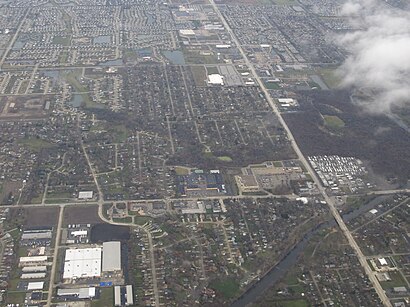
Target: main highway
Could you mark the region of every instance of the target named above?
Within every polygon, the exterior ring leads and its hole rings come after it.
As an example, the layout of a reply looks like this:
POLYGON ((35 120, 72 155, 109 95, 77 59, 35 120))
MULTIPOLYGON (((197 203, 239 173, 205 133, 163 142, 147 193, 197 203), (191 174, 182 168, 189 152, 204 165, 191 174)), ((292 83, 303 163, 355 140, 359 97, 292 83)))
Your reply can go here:
POLYGON ((329 207, 330 211, 353 250, 355 251, 359 261, 364 270, 375 289, 384 306, 392 306, 386 294, 366 260, 360 248, 350 232, 336 208, 334 200, 327 195, 326 191, 321 182, 301 151, 290 129, 283 118, 276 105, 261 79, 258 75, 253 64, 250 60, 239 42, 235 34, 213 0, 209 0, 219 18, 223 24, 226 30, 230 35, 233 41, 237 47, 250 71, 262 90, 270 106, 285 130, 295 152, 309 173, 312 179, 318 188, 321 195, 323 196, 329 207))

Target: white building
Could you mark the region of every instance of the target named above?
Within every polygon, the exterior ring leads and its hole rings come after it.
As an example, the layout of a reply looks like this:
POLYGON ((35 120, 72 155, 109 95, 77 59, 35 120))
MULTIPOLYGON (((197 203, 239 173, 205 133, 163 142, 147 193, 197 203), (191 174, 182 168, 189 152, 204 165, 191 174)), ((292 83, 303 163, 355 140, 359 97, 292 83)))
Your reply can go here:
POLYGON ((43 290, 44 284, 44 282, 32 282, 28 283, 27 289, 28 291, 35 290, 43 290))
POLYGON ((57 292, 57 296, 62 297, 77 297, 80 299, 87 299, 94 298, 96 295, 96 288, 94 287, 90 287, 88 288, 65 289, 58 289, 57 292))
POLYGON ((118 241, 113 241, 111 242, 104 242, 103 245, 103 259, 102 270, 103 272, 107 272, 120 271, 121 269, 121 243, 118 241))
POLYGON ((219 74, 212 74, 208 75, 208 84, 213 85, 224 85, 224 83, 223 76, 219 74))
POLYGON ((93 197, 93 191, 80 191, 78 197, 78 199, 84 200, 88 199, 92 199, 93 197))
POLYGON ((86 248, 82 249, 70 249, 66 250, 63 278, 66 279, 89 278, 101 276, 101 248, 86 248))

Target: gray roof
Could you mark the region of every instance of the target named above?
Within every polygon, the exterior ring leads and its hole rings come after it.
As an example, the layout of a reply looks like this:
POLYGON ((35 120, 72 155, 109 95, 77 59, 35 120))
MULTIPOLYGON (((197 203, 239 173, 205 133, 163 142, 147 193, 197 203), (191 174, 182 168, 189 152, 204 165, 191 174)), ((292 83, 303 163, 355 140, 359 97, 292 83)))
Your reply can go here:
POLYGON ((121 243, 118 241, 113 241, 109 242, 104 242, 103 245, 103 258, 102 271, 105 272, 117 271, 121 270, 121 243))

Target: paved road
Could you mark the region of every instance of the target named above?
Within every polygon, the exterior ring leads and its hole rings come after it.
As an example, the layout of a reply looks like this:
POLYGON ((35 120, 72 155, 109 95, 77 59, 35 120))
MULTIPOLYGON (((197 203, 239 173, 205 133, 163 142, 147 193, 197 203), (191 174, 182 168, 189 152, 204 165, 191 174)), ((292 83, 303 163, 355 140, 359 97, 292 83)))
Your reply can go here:
POLYGON ((27 16, 30 11, 30 9, 27 9, 24 15, 21 20, 19 25, 14 35, 7 48, 4 52, 3 56, 0 61, 0 71, 2 70, 1 67, 2 67, 7 56, 14 44, 18 37, 22 27, 25 22, 27 16))
POLYGON ((61 206, 59 210, 58 225, 57 225, 55 242, 54 249, 54 253, 51 271, 50 274, 49 290, 48 291, 47 305, 45 306, 51 306, 51 303, 53 295, 53 291, 54 283, 57 267, 58 254, 59 246, 61 238, 61 234, 63 218, 64 206, 61 206))
POLYGON ((279 119, 286 132, 294 150, 300 160, 308 171, 316 185, 326 201, 333 216, 349 243, 349 244, 355 251, 358 257, 359 261, 373 285, 382 302, 386 306, 392 306, 385 292, 382 288, 376 277, 372 271, 356 241, 354 239, 336 208, 334 200, 328 196, 321 182, 302 153, 292 133, 278 110, 274 101, 270 95, 264 84, 256 72, 254 66, 250 61, 231 28, 215 3, 214 0, 209 0, 214 9, 217 14, 239 50, 245 62, 265 95, 266 98, 272 109, 279 119))

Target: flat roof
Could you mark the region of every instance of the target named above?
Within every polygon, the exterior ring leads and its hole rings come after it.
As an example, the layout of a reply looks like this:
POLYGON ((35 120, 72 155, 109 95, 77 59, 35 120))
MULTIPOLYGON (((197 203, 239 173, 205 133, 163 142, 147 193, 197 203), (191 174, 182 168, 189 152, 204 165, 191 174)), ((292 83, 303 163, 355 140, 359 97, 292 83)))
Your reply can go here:
POLYGON ((133 305, 134 303, 133 294, 133 290, 132 285, 127 285, 126 288, 126 305, 133 305))
POLYGON ((30 282, 29 284, 28 282, 27 290, 42 290, 44 286, 44 282, 30 282))
POLYGON ((212 74, 208 75, 208 83, 214 85, 223 85, 224 83, 223 76, 219 74, 212 74))
POLYGON ((70 249, 66 250, 66 255, 65 259, 64 268, 63 279, 71 279, 93 277, 97 277, 101 276, 101 248, 86 248, 84 249, 70 249))
POLYGON ((115 286, 114 289, 114 302, 115 306, 121 306, 121 290, 120 286, 115 286))
POLYGON ((113 271, 117 271, 121 270, 121 243, 118 241, 111 241, 109 242, 104 242, 103 245, 103 254, 102 271, 106 272, 113 271))
POLYGON ((93 196, 93 191, 80 191, 78 197, 80 199, 91 199, 93 196))
POLYGON ((26 257, 20 257, 20 263, 31 262, 42 262, 47 261, 48 257, 46 256, 30 256, 26 257))

